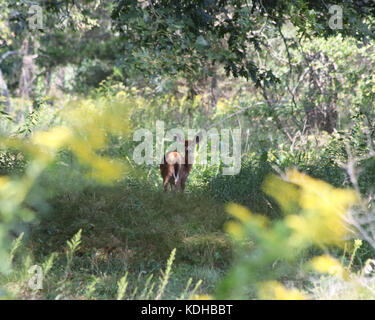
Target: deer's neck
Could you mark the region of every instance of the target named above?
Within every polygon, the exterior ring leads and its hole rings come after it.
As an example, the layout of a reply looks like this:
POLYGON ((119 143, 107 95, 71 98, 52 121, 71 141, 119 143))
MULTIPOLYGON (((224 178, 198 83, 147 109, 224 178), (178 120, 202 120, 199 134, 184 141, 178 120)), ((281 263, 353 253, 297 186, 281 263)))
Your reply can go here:
MULTIPOLYGON (((193 164, 189 162, 189 154, 188 150, 185 150, 185 166, 187 166, 191 167, 192 165, 193 164)), ((191 159, 193 162, 193 153, 191 159)))

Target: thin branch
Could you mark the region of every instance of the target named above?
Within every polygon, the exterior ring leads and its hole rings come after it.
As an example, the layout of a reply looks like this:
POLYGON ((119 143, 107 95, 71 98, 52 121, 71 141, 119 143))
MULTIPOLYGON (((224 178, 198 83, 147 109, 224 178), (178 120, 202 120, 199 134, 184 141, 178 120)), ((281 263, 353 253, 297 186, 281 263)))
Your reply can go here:
POLYGON ((2 55, 2 57, 0 59, 0 64, 10 55, 17 54, 20 52, 16 50, 13 51, 9 51, 2 55))
MULTIPOLYGON (((292 98, 292 103, 294 106, 294 110, 292 110, 292 114, 293 112, 293 111, 298 109, 297 104, 295 98, 295 91, 291 90, 289 85, 291 76, 293 71, 293 65, 292 67, 291 57, 288 44, 287 45, 287 40, 283 33, 282 34, 281 26, 282 25, 278 24, 278 30, 281 37, 283 41, 287 55, 289 67, 289 70, 286 79, 286 86, 292 98)), ((302 126, 298 121, 293 115, 293 119, 295 123, 298 127, 301 132, 302 130, 302 126)))
POLYGON ((242 108, 238 111, 235 111, 237 112, 231 114, 218 122, 215 123, 206 128, 206 130, 207 130, 222 123, 231 118, 239 114, 244 112, 249 109, 258 105, 266 104, 264 103, 266 102, 262 101, 244 108, 242 108))

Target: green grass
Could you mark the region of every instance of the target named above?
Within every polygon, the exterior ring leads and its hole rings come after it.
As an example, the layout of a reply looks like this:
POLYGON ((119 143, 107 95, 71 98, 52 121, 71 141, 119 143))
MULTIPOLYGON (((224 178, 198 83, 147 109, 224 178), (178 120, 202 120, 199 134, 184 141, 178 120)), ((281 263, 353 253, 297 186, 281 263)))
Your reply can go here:
POLYGON ((230 246, 227 238, 222 229, 223 223, 228 219, 222 205, 214 202, 205 195, 178 194, 165 194, 160 191, 149 191, 123 183, 114 187, 94 187, 74 195, 66 194, 52 199, 53 212, 42 218, 40 223, 34 230, 32 237, 33 242, 44 242, 49 245, 39 249, 44 253, 55 251, 68 239, 81 228, 83 229, 82 246, 83 251, 101 250, 105 253, 111 253, 115 256, 119 255, 134 266, 145 260, 161 262, 166 260, 173 248, 177 248, 177 261, 200 263, 224 263, 228 257, 230 246))
MULTIPOLYGON (((240 174, 233 176, 221 176, 216 168, 194 167, 188 182, 186 193, 163 193, 158 168, 148 168, 143 175, 129 173, 125 179, 112 186, 100 186, 84 179, 75 163, 66 166, 63 162, 51 168, 41 179, 28 198, 27 204, 38 212, 37 219, 28 229, 21 246, 15 254, 14 271, 0 281, 0 285, 8 289, 17 299, 115 299, 118 295, 119 281, 126 275, 124 299, 141 298, 155 298, 162 274, 172 251, 176 247, 176 255, 162 299, 177 299, 186 291, 185 298, 191 294, 196 284, 202 280, 195 293, 213 294, 231 266, 236 260, 233 245, 223 227, 230 218, 225 211, 225 203, 231 201, 244 205, 254 212, 264 214, 273 219, 280 218, 281 212, 276 202, 262 191, 262 185, 266 176, 275 172, 274 165, 278 165, 261 157, 249 157, 243 161, 240 174), (34 292, 28 288, 27 281, 31 276, 26 271, 31 264, 44 265, 52 253, 56 254, 52 267, 44 281, 42 290, 34 292), (70 263, 66 259, 67 242, 80 230, 82 230, 81 242, 70 263), (40 193, 47 195, 47 200, 41 202, 40 193), (146 281, 153 274, 152 280, 146 281)), ((347 181, 342 169, 328 161, 318 166, 312 163, 296 163, 297 168, 337 186, 347 185, 347 181)), ((310 280, 285 271, 283 278, 286 282, 303 283, 304 288, 311 287, 315 295, 325 283, 311 284, 310 280)), ((354 261, 353 268, 361 268, 364 260, 374 254, 365 243, 359 250, 354 261)), ((294 267, 288 269, 299 270, 299 264, 320 253, 320 249, 312 248, 304 253, 294 267)), ((61 160, 69 159, 69 155, 61 154, 61 160)), ((335 256, 342 257, 342 250, 337 250, 335 256)))
MULTIPOLYGON (((197 281, 203 280, 197 292, 213 293, 219 281, 230 265, 232 257, 232 243, 223 229, 223 225, 229 218, 224 209, 223 203, 217 202, 205 193, 167 194, 149 185, 128 179, 114 186, 88 186, 82 190, 61 193, 48 200, 49 210, 39 217, 38 223, 32 225, 15 262, 19 274, 20 266, 25 265, 25 256, 30 255, 34 264, 41 264, 55 251, 57 255, 44 289, 38 293, 39 298, 48 299, 59 297, 84 298, 86 287, 91 283, 96 282, 92 298, 105 299, 116 297, 117 282, 128 271, 128 291, 132 292, 136 287, 142 287, 149 275, 154 273, 154 279, 158 278, 165 267, 171 251, 176 247, 176 255, 172 270, 172 276, 166 288, 164 298, 178 298, 184 290, 188 281, 192 278, 191 290, 197 281), (65 257, 66 241, 72 238, 82 228, 82 237, 80 246, 73 256, 71 268, 63 289, 57 284, 64 278, 67 262, 65 257)), ((21 298, 28 298, 26 285, 23 276, 6 281, 17 287, 23 282, 22 289, 16 295, 21 298)))

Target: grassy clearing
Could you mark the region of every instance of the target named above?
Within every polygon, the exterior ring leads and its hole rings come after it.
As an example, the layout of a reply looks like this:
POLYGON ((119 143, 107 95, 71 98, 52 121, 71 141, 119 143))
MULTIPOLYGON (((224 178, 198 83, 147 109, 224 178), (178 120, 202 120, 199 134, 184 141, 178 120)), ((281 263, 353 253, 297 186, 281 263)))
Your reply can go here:
MULTIPOLYGON (((67 239, 71 239, 78 230, 82 229, 82 241, 73 259, 69 281, 70 285, 64 289, 67 296, 78 298, 83 298, 78 293, 83 290, 80 283, 86 283, 91 279, 98 279, 94 297, 101 298, 114 298, 116 291, 116 282, 128 271, 129 289, 134 289, 140 283, 144 282, 149 274, 154 273, 156 278, 160 274, 172 250, 176 247, 176 255, 173 267, 173 275, 166 289, 165 298, 175 298, 183 292, 190 277, 193 283, 203 280, 198 292, 212 293, 223 274, 230 264, 232 253, 232 247, 229 237, 223 231, 223 225, 228 218, 221 203, 217 203, 205 193, 165 194, 160 190, 153 190, 150 185, 142 185, 136 181, 128 180, 111 187, 91 186, 78 192, 69 192, 56 196, 48 201, 51 209, 40 218, 39 223, 31 225, 31 231, 23 247, 23 255, 32 255, 34 264, 41 263, 55 251, 57 257, 52 269, 53 277, 38 296, 45 298, 55 298, 59 295, 56 285, 64 272, 66 261, 65 255, 67 239)), ((20 297, 26 298, 20 290, 20 297)))
MULTIPOLYGON (((282 215, 276 202, 262 191, 263 180, 271 173, 275 173, 273 162, 255 157, 243 161, 241 173, 235 176, 223 176, 197 166, 193 168, 186 194, 162 193, 161 180, 155 167, 145 175, 131 175, 112 186, 99 186, 69 172, 75 166, 66 167, 59 163, 41 178, 36 189, 36 194, 42 190, 48 194, 48 200, 39 208, 38 220, 28 227, 29 232, 16 252, 14 263, 15 271, 0 282, 17 298, 56 299, 116 299, 121 287, 120 281, 126 277, 122 285, 126 287, 123 298, 154 299, 157 295, 157 289, 171 253, 176 248, 171 274, 161 298, 170 299, 185 298, 192 294, 214 294, 236 257, 232 242, 222 226, 231 218, 225 211, 225 205, 229 200, 243 205, 255 212, 261 212, 272 219, 279 219, 282 215), (30 275, 27 271, 31 265, 45 265, 51 263, 50 269, 44 279, 43 288, 36 293, 29 289, 28 282, 30 275), (66 255, 67 242, 81 229, 81 241, 70 262, 66 255), (47 193, 53 184, 54 192, 47 193)), ((298 288, 308 289, 316 296, 327 284, 306 279, 301 266, 312 257, 322 253, 321 249, 311 248, 303 253, 299 260, 285 267, 281 280, 298 288)), ((304 170, 332 178, 330 183, 342 185, 344 181, 339 168, 333 168, 331 164, 317 170, 310 164, 304 170), (325 175, 333 169, 334 175, 325 175)), ((361 269, 363 261, 372 256, 372 250, 365 243, 357 253, 353 262, 353 268, 361 269)), ((350 259, 350 249, 345 252, 336 248, 335 255, 347 263, 350 259)), ((28 199, 29 205, 33 204, 33 192, 28 199)), ((248 297, 254 297, 253 289, 249 288, 248 297)), ((282 265, 284 261, 275 261, 275 265, 282 265)))

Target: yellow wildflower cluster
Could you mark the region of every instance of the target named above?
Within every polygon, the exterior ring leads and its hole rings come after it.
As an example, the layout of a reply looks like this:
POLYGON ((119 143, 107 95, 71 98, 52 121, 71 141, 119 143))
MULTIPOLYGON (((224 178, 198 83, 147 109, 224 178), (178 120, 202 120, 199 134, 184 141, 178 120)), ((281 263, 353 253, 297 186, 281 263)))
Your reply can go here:
MULTIPOLYGON (((263 190, 277 200, 286 215, 284 219, 272 223, 264 216, 251 213, 248 209, 236 204, 228 204, 227 211, 237 219, 229 222, 225 226, 228 233, 236 240, 244 240, 248 237, 255 241, 254 254, 249 256, 240 270, 246 280, 255 281, 257 279, 246 275, 243 270, 252 270, 267 269, 268 265, 279 259, 295 260, 301 250, 313 244, 322 246, 327 245, 341 245, 349 231, 344 218, 349 207, 357 202, 356 194, 351 190, 337 189, 322 181, 310 177, 295 170, 287 172, 285 181, 275 176, 271 176, 266 179, 263 190)), ((303 299, 304 295, 297 290, 288 290, 281 284, 275 281, 263 281, 258 284, 258 294, 261 299, 303 299)), ((345 280, 348 276, 347 270, 335 259, 327 255, 313 258, 308 265, 317 272, 342 276, 345 280)), ((271 276, 264 273, 263 277, 267 280, 271 276)))
POLYGON ((355 192, 351 190, 334 188, 325 182, 308 176, 295 170, 292 170, 286 173, 289 183, 276 177, 271 177, 267 179, 263 189, 279 202, 285 213, 288 213, 285 219, 285 224, 294 231, 293 235, 290 239, 291 245, 300 246, 310 242, 320 245, 329 244, 339 245, 343 243, 344 238, 348 233, 348 229, 343 218, 346 212, 351 205, 355 204, 357 200, 355 192))
POLYGON ((325 254, 320 256, 314 257, 311 261, 311 265, 314 270, 320 273, 326 273, 332 275, 337 275, 343 277, 345 280, 348 276, 347 272, 340 262, 336 259, 330 256, 325 254))
POLYGON ((88 166, 93 170, 90 176, 103 182, 109 182, 120 177, 124 168, 123 162, 96 154, 106 146, 107 138, 109 134, 120 135, 125 133, 129 127, 127 113, 126 115, 127 108, 117 100, 109 101, 99 99, 98 101, 90 100, 83 100, 74 103, 62 111, 61 114, 64 122, 63 126, 54 127, 46 131, 41 131, 34 133, 30 140, 31 144, 39 150, 39 159, 52 160, 59 149, 64 148, 71 150, 77 157, 80 162, 88 166), (50 158, 45 156, 50 154, 50 158))
POLYGON ((306 298, 303 294, 303 293, 296 289, 289 289, 285 288, 282 284, 276 281, 268 281, 260 284, 259 287, 258 294, 260 299, 265 300, 305 300, 306 298))
POLYGON ((228 212, 239 220, 241 222, 235 221, 228 221, 225 226, 226 231, 236 240, 241 240, 246 237, 246 233, 243 227, 248 224, 254 225, 254 226, 262 229, 266 227, 268 220, 265 216, 259 215, 255 215, 246 208, 240 205, 233 203, 229 203, 226 207, 227 212, 228 212))
POLYGON ((209 295, 203 294, 197 295, 199 294, 197 294, 193 295, 190 299, 191 300, 213 300, 213 297, 209 295))
MULTIPOLYGON (((38 177, 56 157, 58 151, 62 149, 70 150, 77 157, 78 161, 90 169, 90 177, 104 183, 110 182, 121 177, 125 167, 123 161, 105 156, 99 153, 104 151, 109 137, 113 135, 121 136, 127 133, 129 126, 129 119, 128 112, 133 101, 120 95, 111 99, 107 98, 89 99, 70 102, 68 106, 57 112, 61 119, 61 124, 44 131, 36 131, 28 138, 9 137, 0 139, 0 147, 4 149, 14 149, 22 151, 26 156, 28 160, 24 175, 20 177, 0 177, 0 218, 3 222, 8 223, 17 218, 24 220, 30 220, 33 216, 33 212, 22 205, 24 200, 38 177)), ((9 262, 5 257, 9 254, 4 246, 0 246, 0 272, 6 272, 9 268, 9 262)), ((4 241, 8 224, 1 224, 0 229, 0 245, 4 241)))
POLYGON ((342 245, 345 235, 348 235, 348 229, 343 218, 349 207, 357 202, 355 191, 350 190, 334 188, 327 183, 310 177, 295 170, 293 170, 287 173, 288 180, 300 187, 299 204, 302 209, 302 215, 290 215, 286 217, 286 224, 295 231, 292 241, 299 243, 305 241, 311 241, 319 245, 326 244, 342 245))

